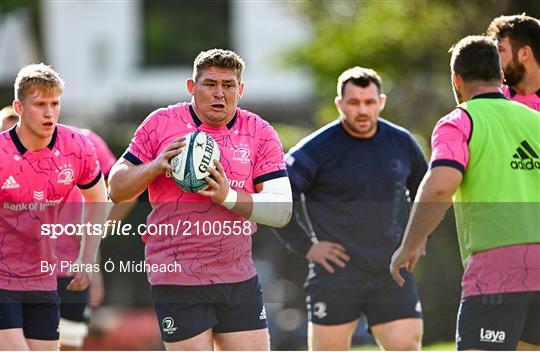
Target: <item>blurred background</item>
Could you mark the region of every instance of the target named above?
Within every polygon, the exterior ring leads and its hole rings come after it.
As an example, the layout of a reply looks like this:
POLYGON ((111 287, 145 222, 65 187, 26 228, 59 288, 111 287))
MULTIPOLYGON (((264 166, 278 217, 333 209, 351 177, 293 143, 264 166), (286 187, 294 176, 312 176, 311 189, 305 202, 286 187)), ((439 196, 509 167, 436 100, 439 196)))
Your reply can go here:
MULTIPOLYGON (((540 2, 532 0, 432 1, 355 1, 351 0, 273 1, 181 0, 54 1, 0 0, 0 106, 12 104, 13 84, 18 70, 26 64, 41 62, 52 65, 66 81, 61 122, 92 129, 105 139, 118 158, 122 154, 140 122, 156 108, 189 99, 184 83, 191 74, 193 60, 200 51, 215 47, 233 49, 245 59, 247 66, 244 76, 247 88, 239 106, 256 112, 271 122, 278 132, 286 150, 307 134, 337 117, 333 103, 338 75, 345 69, 356 65, 373 68, 381 74, 388 101, 382 116, 413 131, 429 158, 429 137, 435 122, 455 105, 449 79, 449 47, 465 35, 483 33, 493 17, 524 12, 537 18, 540 14, 540 2)), ((306 349, 306 318, 303 283, 307 269, 306 260, 289 253, 269 230, 262 227, 254 239, 254 256, 267 303, 273 349, 306 349)), ((161 349, 158 325, 151 306, 150 291, 145 274, 105 273, 106 298, 103 306, 94 312, 85 348, 98 350, 137 349, 161 349)), ((424 344, 454 340, 456 311, 459 303, 461 267, 452 215, 451 211, 429 242, 428 253, 415 271, 425 314, 424 344)), ((139 237, 115 237, 103 241, 102 259, 116 261, 143 259, 143 245, 139 237)), ((149 209, 144 197, 126 221, 143 223, 149 209)), ((354 344, 371 343, 369 335, 360 326, 354 344)))

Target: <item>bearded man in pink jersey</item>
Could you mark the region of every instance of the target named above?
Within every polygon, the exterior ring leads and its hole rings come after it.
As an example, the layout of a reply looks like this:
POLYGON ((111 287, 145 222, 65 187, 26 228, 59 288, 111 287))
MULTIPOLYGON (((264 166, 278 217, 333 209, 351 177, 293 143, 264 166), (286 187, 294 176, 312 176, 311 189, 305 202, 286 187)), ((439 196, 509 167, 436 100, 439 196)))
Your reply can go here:
POLYGON ((505 86, 503 86, 503 92, 506 97, 524 104, 535 110, 540 111, 540 22, 538 19, 524 15, 506 16, 501 16, 494 19, 489 26, 487 30, 488 35, 496 37, 498 41, 498 48, 501 59, 501 63, 505 76, 505 86))
POLYGON ((200 53, 195 60, 192 78, 187 80, 187 88, 192 97, 191 103, 180 103, 157 110, 150 114, 139 127, 126 152, 113 168, 110 175, 110 198, 117 203, 133 198, 148 188, 152 211, 147 220, 147 226, 171 224, 178 230, 173 233, 144 234, 146 263, 150 265, 181 265, 181 271, 148 272, 149 281, 152 286, 155 309, 161 329, 162 340, 168 350, 218 349, 225 350, 269 350, 269 341, 266 317, 261 290, 251 254, 251 236, 256 230, 256 223, 282 228, 289 221, 292 209, 292 197, 280 140, 270 124, 255 114, 236 107, 244 89, 242 74, 245 64, 237 54, 229 50, 213 49, 200 53), (208 188, 197 193, 184 192, 175 183, 171 175, 172 167, 168 160, 180 154, 185 142, 184 136, 194 131, 202 131, 212 136, 218 144, 221 152, 221 161, 214 160, 215 168, 209 168, 214 179, 207 178, 208 188))
MULTIPOLYGON (((77 186, 88 204, 87 219, 92 223, 104 223, 106 192, 103 177, 99 169, 95 148, 87 137, 65 126, 57 124, 60 113, 60 98, 65 84, 54 70, 43 64, 25 66, 19 73, 15 82, 15 98, 13 106, 21 121, 17 126, 0 134, 0 157, 2 164, 0 171, 0 201, 2 205, 0 223, 0 349, 56 350, 58 345, 59 307, 55 269, 56 261, 55 239, 44 232, 44 226, 56 223, 59 214, 70 192, 77 186)), ((96 261, 97 248, 101 237, 88 234, 83 241, 78 259, 78 268, 93 268, 96 261)), ((92 270, 73 270, 72 280, 67 287, 68 290, 80 291, 87 288, 92 278, 92 270)))

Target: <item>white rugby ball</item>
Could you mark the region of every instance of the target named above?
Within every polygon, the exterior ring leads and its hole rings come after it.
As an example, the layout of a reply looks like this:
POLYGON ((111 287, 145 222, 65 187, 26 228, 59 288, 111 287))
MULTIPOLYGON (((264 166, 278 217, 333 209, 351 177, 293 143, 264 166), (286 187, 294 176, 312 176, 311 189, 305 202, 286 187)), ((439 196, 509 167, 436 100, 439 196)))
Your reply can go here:
POLYGON ((219 147, 215 140, 209 135, 203 132, 195 131, 186 136, 185 145, 182 149, 182 152, 177 156, 172 158, 170 162, 174 169, 172 175, 176 183, 185 191, 190 192, 194 192, 205 189, 208 185, 204 178, 211 175, 207 168, 210 166, 215 168, 213 161, 215 159, 220 160, 220 154, 219 147))

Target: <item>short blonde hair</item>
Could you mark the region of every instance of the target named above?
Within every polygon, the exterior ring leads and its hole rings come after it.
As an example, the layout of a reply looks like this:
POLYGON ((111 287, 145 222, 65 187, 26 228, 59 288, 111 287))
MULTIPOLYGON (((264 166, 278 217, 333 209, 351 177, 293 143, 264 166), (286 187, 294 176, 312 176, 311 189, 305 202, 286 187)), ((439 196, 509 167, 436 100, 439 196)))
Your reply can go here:
POLYGON ((234 71, 239 83, 242 82, 242 74, 245 67, 245 62, 238 54, 230 50, 218 49, 212 49, 200 52, 194 61, 193 74, 193 80, 197 82, 203 70, 210 67, 216 67, 224 69, 230 69, 234 71))
POLYGON ((64 87, 64 82, 60 77, 57 72, 53 70, 50 66, 41 63, 39 64, 33 64, 23 67, 19 72, 15 81, 14 90, 15 100, 22 100, 37 91, 39 91, 51 96, 62 94, 64 87))

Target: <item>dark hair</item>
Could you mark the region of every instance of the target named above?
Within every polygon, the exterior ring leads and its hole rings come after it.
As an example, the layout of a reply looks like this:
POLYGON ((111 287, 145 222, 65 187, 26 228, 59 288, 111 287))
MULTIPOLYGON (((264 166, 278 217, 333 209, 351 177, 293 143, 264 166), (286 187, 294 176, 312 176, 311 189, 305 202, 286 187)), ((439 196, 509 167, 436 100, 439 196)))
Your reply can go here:
POLYGON ((337 86, 337 93, 338 97, 342 97, 345 87, 348 82, 352 82, 355 86, 366 87, 373 83, 377 86, 379 93, 381 93, 382 89, 382 81, 380 77, 377 72, 371 69, 356 66, 345 71, 339 76, 337 86))
POLYGON ((194 61, 193 74, 193 80, 197 81, 200 75, 200 71, 210 67, 215 67, 235 70, 234 71, 239 83, 242 81, 242 73, 245 67, 245 63, 241 57, 233 51, 220 49, 212 49, 200 52, 194 61))
POLYGON ((540 21, 535 18, 521 14, 522 15, 504 16, 500 16, 494 19, 493 20, 488 27, 487 34, 498 38, 504 38, 508 37, 512 48, 512 52, 515 53, 524 46, 529 46, 532 50, 536 61, 540 64, 540 21))
POLYGON ((501 67, 499 54, 497 49, 497 45, 494 39, 486 36, 467 36, 454 45, 450 50, 452 54, 450 63, 451 71, 461 76, 462 79, 467 82, 474 81, 484 81, 482 82, 498 81, 501 76, 501 67))

